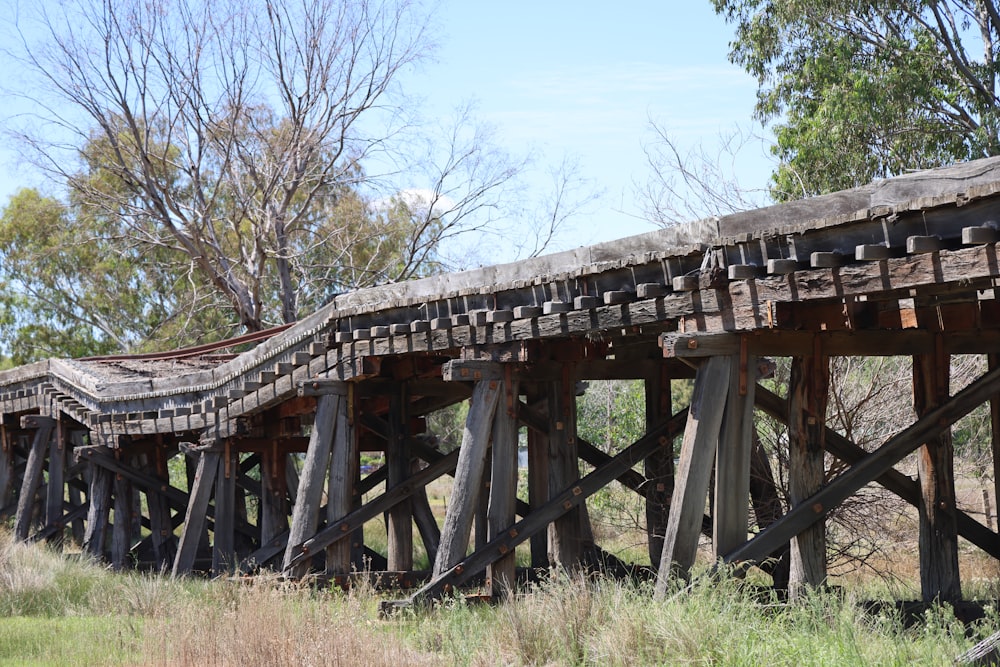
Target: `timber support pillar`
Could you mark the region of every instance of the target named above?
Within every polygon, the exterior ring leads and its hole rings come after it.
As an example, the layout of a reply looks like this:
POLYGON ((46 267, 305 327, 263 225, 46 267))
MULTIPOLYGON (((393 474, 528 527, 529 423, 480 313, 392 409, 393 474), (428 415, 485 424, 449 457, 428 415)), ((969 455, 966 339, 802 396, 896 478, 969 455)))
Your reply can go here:
MULTIPOLYGON (((320 507, 325 483, 329 476, 330 454, 340 409, 341 395, 331 393, 318 396, 315 418, 297 491, 285 554, 283 568, 288 576, 300 577, 307 573, 309 563, 305 562, 292 568, 290 564, 294 553, 294 548, 313 536, 319 524, 320 507)), ((346 394, 346 389, 341 393, 346 394)))
POLYGON ((717 398, 727 395, 731 376, 732 357, 726 355, 709 357, 701 363, 698 369, 683 439, 678 470, 674 488, 655 590, 657 597, 666 595, 669 580, 675 571, 685 577, 695 561, 705 504, 710 483, 726 401, 717 398))
MULTIPOLYGON (((437 577, 451 568, 465 557, 482 482, 498 398, 503 390, 502 374, 498 365, 490 364, 482 367, 475 382, 458 457, 454 486, 441 533, 440 542, 432 574, 437 577)), ((466 379, 459 375, 451 375, 455 368, 452 364, 447 364, 444 373, 445 379, 466 379)))
MULTIPOLYGON (((824 485, 825 424, 829 379, 829 358, 823 353, 817 337, 812 355, 793 357, 790 376, 788 437, 789 443, 789 503, 792 508, 801 505, 824 485)), ((791 550, 789 592, 794 597, 801 594, 806 587, 817 587, 824 584, 827 574, 825 521, 820 520, 803 530, 792 539, 791 550)))
MULTIPOLYGON (((924 601, 958 601, 962 597, 959 573, 953 439, 950 428, 941 431, 936 437, 930 438, 918 449, 918 477, 922 499, 918 506, 919 522, 919 546, 921 593, 924 601)), ((937 343, 934 353, 915 356, 913 360, 913 383, 914 407, 919 418, 949 400, 950 356, 944 352, 942 333, 936 335, 937 343)))
POLYGON ((36 497, 41 486, 46 456, 49 452, 51 439, 55 426, 55 419, 38 415, 29 415, 22 418, 21 427, 27 429, 35 429, 19 494, 14 527, 15 538, 20 541, 27 540, 36 509, 36 497))

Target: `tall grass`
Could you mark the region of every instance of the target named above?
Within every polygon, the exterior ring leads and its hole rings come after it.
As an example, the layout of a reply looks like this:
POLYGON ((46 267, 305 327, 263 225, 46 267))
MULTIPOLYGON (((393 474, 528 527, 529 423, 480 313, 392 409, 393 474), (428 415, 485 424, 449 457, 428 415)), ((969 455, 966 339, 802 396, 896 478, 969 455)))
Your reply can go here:
POLYGON ((518 593, 511 601, 494 606, 447 600, 429 610, 408 610, 387 619, 378 618, 379 593, 361 584, 349 591, 320 590, 267 577, 210 581, 112 573, 92 562, 62 558, 42 547, 17 545, 0 532, 0 664, 251 665, 640 665, 852 665, 946 665, 999 623, 995 612, 981 628, 965 629, 946 608, 931 610, 919 623, 907 627, 894 612, 863 613, 859 593, 818 593, 795 605, 782 604, 744 582, 724 576, 697 578, 689 588, 673 591, 665 601, 654 601, 650 586, 582 576, 555 576, 518 593))

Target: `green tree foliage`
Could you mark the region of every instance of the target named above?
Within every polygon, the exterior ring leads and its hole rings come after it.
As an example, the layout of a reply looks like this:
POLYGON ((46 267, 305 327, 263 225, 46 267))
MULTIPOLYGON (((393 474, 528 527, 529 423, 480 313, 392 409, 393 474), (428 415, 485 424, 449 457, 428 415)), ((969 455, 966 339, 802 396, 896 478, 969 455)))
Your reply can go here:
MULTIPOLYGON (((413 278, 454 266, 443 260, 442 245, 459 235, 489 227, 505 213, 515 178, 526 165, 497 150, 464 108, 449 125, 430 130, 415 122, 409 102, 396 88, 399 75, 421 61, 430 47, 423 8, 417 0, 294 0, 290 2, 174 0, 71 0, 55 12, 42 5, 17 17, 24 27, 20 59, 33 84, 25 99, 33 109, 20 133, 30 153, 64 193, 54 198, 24 192, 11 202, 4 215, 3 327, 24 339, 8 350, 19 362, 47 354, 72 355, 184 345, 294 321, 345 290, 413 278)), ((559 196, 553 205, 552 228, 576 208, 559 196)))
POLYGON ((37 116, 22 134, 40 164, 67 187, 72 226, 100 219, 118 234, 126 252, 139 252, 146 261, 166 261, 196 289, 194 310, 223 307, 231 321, 247 331, 295 320, 340 290, 419 276, 438 267, 437 251, 443 241, 489 221, 510 180, 522 167, 481 143, 482 136, 462 122, 424 157, 420 140, 400 138, 412 127, 408 104, 395 88, 398 76, 422 60, 430 45, 422 6, 410 0, 295 0, 291 2, 172 0, 74 0, 53 13, 38 7, 34 24, 26 28, 21 60, 38 85, 28 97, 37 116), (394 162, 426 171, 413 178, 425 186, 418 196, 393 194, 394 162), (375 178, 363 167, 377 157, 383 171, 375 178))
POLYGON ((772 149, 781 162, 773 177, 773 196, 781 201, 859 186, 874 179, 960 160, 996 155, 1000 150, 996 61, 1000 31, 1000 11, 993 0, 895 0, 891 2, 867 2, 855 0, 712 0, 716 10, 737 29, 729 58, 757 78, 759 85, 756 114, 762 122, 775 121, 776 144, 772 149))
POLYGON ((82 356, 133 347, 164 322, 175 307, 171 302, 171 285, 177 278, 161 265, 145 261, 135 248, 120 244, 113 229, 108 229, 99 216, 89 216, 81 207, 66 206, 33 190, 22 190, 13 196, 0 219, 0 326, 12 363, 24 363, 45 356, 82 356))

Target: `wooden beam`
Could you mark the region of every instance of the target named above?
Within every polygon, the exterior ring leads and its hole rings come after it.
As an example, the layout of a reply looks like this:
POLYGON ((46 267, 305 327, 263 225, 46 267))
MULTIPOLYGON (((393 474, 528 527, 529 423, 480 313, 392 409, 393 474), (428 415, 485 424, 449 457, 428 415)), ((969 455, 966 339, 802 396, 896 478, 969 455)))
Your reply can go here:
MULTIPOLYGON (((968 540, 993 558, 1000 559, 1000 536, 960 509, 955 509, 959 535, 968 540)), ((874 480, 882 486, 916 508, 921 503, 921 493, 919 484, 910 477, 891 468, 874 480)), ((828 452, 842 461, 853 464, 862 460, 868 455, 867 451, 827 426, 825 442, 828 452)), ((788 423, 787 402, 759 384, 756 389, 755 403, 758 407, 782 423, 788 423)), ((761 530, 780 517, 780 503, 775 496, 772 506, 778 508, 777 513, 769 512, 770 519, 762 522, 758 519, 761 530)))
POLYGON ((111 473, 105 468, 95 465, 91 465, 90 486, 88 496, 89 503, 83 548, 84 552, 96 558, 102 558, 104 554, 104 548, 105 536, 108 523, 109 504, 113 479, 111 473))
MULTIPOLYGON (((647 546, 651 565, 658 565, 662 556, 663 544, 669 513, 669 507, 674 485, 674 444, 671 439, 644 461, 645 483, 644 487, 647 546)), ((645 421, 647 430, 654 428, 668 419, 672 413, 671 382, 666 362, 659 365, 659 371, 644 381, 645 399, 645 421)), ((586 458, 581 440, 580 445, 581 457, 586 458)))
MULTIPOLYGON (((154 561, 158 570, 165 571, 172 566, 176 552, 176 541, 171 510, 171 496, 181 494, 173 499, 180 501, 176 506, 181 510, 187 507, 188 496, 170 484, 168 461, 172 453, 165 446, 157 444, 152 451, 152 460, 153 466, 151 483, 144 486, 150 522, 151 540, 154 561)), ((106 468, 110 462, 119 463, 110 457, 95 457, 94 461, 106 468)), ((133 471, 118 470, 119 474, 126 474, 133 471)))
POLYGON ((5 424, 0 424, 0 507, 6 506, 10 497, 14 479, 14 448, 12 440, 14 436, 9 427, 5 424))
POLYGON ((446 571, 434 577, 407 600, 400 603, 388 603, 384 608, 409 605, 426 602, 437 598, 454 587, 462 585, 492 563, 512 552, 515 548, 533 535, 544 531, 551 522, 571 509, 577 507, 593 494, 661 446, 663 439, 671 439, 679 433, 688 417, 689 409, 684 409, 660 427, 648 433, 614 457, 610 461, 579 480, 577 484, 556 494, 549 500, 485 545, 446 571))
POLYGON ((45 523, 46 527, 52 526, 57 529, 52 534, 52 543, 61 544, 63 536, 61 528, 64 524, 63 513, 63 500, 65 492, 65 474, 67 450, 66 446, 67 440, 66 426, 64 422, 58 421, 49 443, 48 468, 48 478, 46 486, 46 508, 45 523))
POLYGON ((237 554, 235 528, 237 520, 237 479, 239 475, 239 452, 226 441, 219 461, 215 486, 215 509, 212 550, 212 573, 217 576, 234 572, 237 564, 237 554))
POLYGON ((715 493, 713 515, 714 524, 713 537, 713 551, 716 559, 747 541, 749 506, 750 466, 754 432, 753 413, 753 394, 756 383, 756 374, 752 371, 756 364, 756 357, 745 354, 735 358, 736 363, 731 363, 728 393, 716 458, 715 493))
MULTIPOLYGON (((425 486, 415 490, 411 499, 414 522, 420 535, 429 562, 433 563, 436 559, 441 537, 441 531, 430 504, 425 486)), ((417 459, 413 459, 411 463, 411 469, 413 473, 418 472, 421 466, 417 459)))
MULTIPOLYGON (((825 427, 829 377, 829 362, 817 340, 814 354, 802 357, 793 357, 789 385, 788 431, 789 449, 789 503, 792 508, 799 506, 819 490, 824 484, 825 427)), ((796 535, 791 544, 789 592, 793 597, 803 594, 807 589, 822 586, 826 579, 826 546, 825 523, 819 520, 796 535)))
POLYGON ((330 453, 341 400, 347 400, 334 393, 318 394, 316 413, 299 483, 289 531, 288 545, 283 566, 286 576, 300 578, 308 572, 308 563, 303 563, 293 569, 288 566, 293 554, 290 547, 302 543, 314 534, 319 524, 319 514, 324 486, 329 476, 330 453))
POLYGON ((940 406, 932 410, 909 427, 889 438, 878 448, 825 486, 821 490, 792 509, 783 517, 741 547, 725 555, 725 562, 761 561, 798 533, 825 517, 826 513, 859 489, 887 472, 904 457, 963 417, 1000 390, 1000 368, 986 373, 940 406))
POLYGON ((36 428, 21 485, 16 514, 14 530, 15 538, 20 541, 27 540, 33 516, 36 495, 41 484, 44 464, 55 422, 52 418, 34 415, 22 418, 23 428, 36 428))
POLYGON ((731 374, 732 360, 728 355, 708 358, 698 370, 682 444, 678 471, 674 489, 655 590, 656 597, 662 597, 666 594, 668 582, 674 569, 686 576, 695 559, 701 520, 704 510, 721 424, 726 402, 718 398, 727 395, 731 374))
POLYGON ((472 522, 479 493, 489 444, 494 413, 503 385, 501 380, 483 380, 475 384, 465 425, 457 463, 455 481, 441 534, 441 540, 433 570, 436 576, 447 570, 464 557, 468 546, 472 522))
MULTIPOLYGON (((412 476, 405 485, 398 486, 378 496, 342 518, 321 529, 310 539, 298 547, 290 564, 294 565, 324 549, 339 540, 349 537, 352 530, 386 511, 401 500, 409 497, 415 489, 426 485, 441 476, 455 469, 460 451, 455 450, 412 476)), ((258 558, 256 562, 265 562, 258 558)))
MULTIPOLYGON (((550 494, 573 485, 579 478, 579 469, 576 432, 575 382, 566 367, 563 379, 547 384, 548 412, 548 477, 548 486, 550 494)), ((548 548, 550 565, 572 570, 579 565, 582 553, 580 509, 575 506, 559 517, 550 526, 548 532, 548 548)))
MULTIPOLYGON (((490 542, 516 522, 516 501, 518 474, 518 384, 512 379, 504 384, 503 403, 495 410, 492 428, 492 466, 487 515, 488 523, 486 542, 490 542)), ((511 551, 488 566, 487 579, 490 594, 495 597, 507 597, 513 593, 515 582, 515 552, 511 551)))
MULTIPOLYGON (((548 471, 549 466, 548 455, 547 420, 548 406, 544 410, 543 423, 538 427, 529 429, 527 433, 528 475, 528 497, 532 513, 545 504, 549 500, 548 471)), ((530 544, 531 566, 535 568, 548 567, 547 536, 543 531, 531 536, 530 544)), ((533 409, 535 405, 544 405, 544 394, 538 384, 532 383, 527 386, 526 391, 527 406, 533 409)))
MULTIPOLYGON (((409 442, 408 393, 404 383, 400 383, 398 390, 389 396, 389 413, 387 417, 389 429, 386 447, 387 489, 395 488, 406 484, 411 474, 411 460, 409 442)), ((412 503, 409 494, 389 510, 387 517, 387 551, 388 569, 394 571, 407 571, 413 568, 413 534, 412 503)))
MULTIPOLYGON (((348 408, 349 400, 343 400, 338 403, 338 411, 331 452, 327 493, 328 497, 326 520, 327 525, 334 525, 348 515, 354 508, 356 503, 360 505, 361 491, 357 487, 359 472, 359 463, 355 428, 349 419, 348 408)), ((326 547, 326 571, 328 575, 341 575, 351 572, 352 556, 352 540, 339 540, 326 547)), ((376 472, 368 476, 373 479, 376 472)))
POLYGON ((262 545, 280 542, 279 536, 287 536, 288 524, 288 503, 286 470, 287 462, 287 454, 274 445, 270 452, 262 453, 260 459, 261 492, 259 510, 260 541, 262 545))
POLYGON ((348 392, 348 383, 342 381, 338 379, 320 378, 314 378, 307 380, 301 380, 296 383, 298 397, 311 396, 316 397, 326 395, 331 395, 346 396, 348 392))
POLYGON ((184 525, 173 566, 172 572, 175 577, 186 574, 192 571, 205 526, 206 515, 217 473, 220 455, 217 451, 207 451, 199 454, 189 502, 185 516, 184 525))
POLYGON ((111 552, 111 567, 116 570, 122 570, 128 568, 133 536, 132 531, 133 522, 131 516, 134 506, 134 492, 130 481, 122 475, 115 475, 113 482, 113 514, 111 552))
MULTIPOLYGON (((920 571, 922 597, 925 602, 961 600, 961 585, 959 573, 957 529, 955 511, 954 450, 950 428, 946 428, 927 440, 918 450, 917 467, 921 493, 921 502, 918 507, 920 571)), ((913 390, 915 410, 918 416, 923 416, 946 400, 949 392, 950 358, 941 347, 937 353, 913 357, 913 390)))

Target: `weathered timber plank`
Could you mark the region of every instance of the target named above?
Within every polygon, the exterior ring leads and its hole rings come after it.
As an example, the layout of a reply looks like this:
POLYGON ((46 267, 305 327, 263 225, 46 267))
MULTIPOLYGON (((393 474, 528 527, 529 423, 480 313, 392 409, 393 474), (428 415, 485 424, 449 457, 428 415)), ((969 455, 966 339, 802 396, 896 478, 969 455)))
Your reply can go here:
POLYGON ((113 486, 113 515, 111 549, 111 567, 116 570, 122 570, 129 566, 129 554, 132 544, 133 537, 132 532, 133 523, 131 515, 134 507, 134 491, 128 478, 119 475, 114 477, 113 486))
POLYGON ((717 558, 747 541, 749 507, 750 464, 754 430, 753 417, 753 399, 756 358, 750 354, 731 365, 728 393, 716 458, 715 493, 713 514, 714 524, 713 554, 717 558))
POLYGON ((109 471, 102 467, 92 465, 90 475, 90 485, 88 497, 89 503, 83 547, 84 552, 96 558, 103 557, 105 537, 108 522, 109 504, 113 479, 109 471))
MULTIPOLYGON (((829 378, 829 360, 818 345, 811 356, 793 357, 789 383, 788 435, 789 443, 789 504, 794 509, 820 490, 824 482, 825 425, 829 378)), ((791 553, 789 591, 792 596, 803 595, 807 589, 822 586, 826 579, 826 538, 824 522, 819 521, 799 532, 791 541, 791 553)))
MULTIPOLYGON (((411 498, 414 523, 417 527, 429 562, 433 563, 436 559, 441 537, 441 531, 430 504, 425 486, 415 490, 411 498)), ((420 466, 418 461, 412 460, 412 472, 417 472, 420 466)))
POLYGON ((700 529, 701 518, 703 514, 724 410, 726 402, 718 397, 727 395, 732 360, 728 355, 708 358, 698 369, 682 445, 679 466, 671 501, 671 510, 668 520, 655 590, 658 598, 666 594, 668 582, 674 570, 684 575, 694 563, 700 529))
POLYGON ((237 564, 235 526, 237 515, 237 479, 239 475, 239 452, 230 446, 225 446, 219 461, 215 486, 215 512, 213 530, 212 557, 212 571, 215 576, 233 572, 237 564))
MULTIPOLYGON (((539 385, 534 383, 527 386, 526 395, 527 407, 534 409, 535 404, 544 406, 543 422, 537 427, 529 429, 527 435, 528 471, 528 494, 531 511, 529 516, 545 504, 550 497, 548 484, 549 476, 548 472, 549 462, 548 458, 547 415, 548 407, 543 398, 544 394, 539 385)), ((530 539, 531 566, 537 568, 548 566, 547 535, 543 532, 536 532, 530 539)), ((528 414, 528 410, 521 410, 522 414, 528 414)))
MULTIPOLYGON (((173 487, 170 483, 168 462, 173 453, 163 446, 156 446, 152 453, 151 484, 144 485, 150 522, 151 540, 154 561, 158 569, 165 571, 172 566, 176 549, 176 539, 174 535, 174 525, 171 509, 174 500, 181 501, 174 506, 182 513, 186 507, 188 498, 187 494, 173 487)), ((107 456, 97 457, 95 452, 93 458, 95 462, 105 467, 119 463, 112 458, 107 456)), ((127 475, 133 471, 121 466, 122 470, 114 470, 118 474, 127 475)), ((91 450, 85 450, 86 454, 91 454, 91 450)), ((133 482, 142 483, 133 478, 133 482)))
POLYGON ((494 413, 503 384, 500 380, 488 379, 477 382, 474 388, 460 446, 454 486, 442 529, 441 539, 433 571, 437 576, 447 570, 464 557, 468 545, 473 516, 481 485, 494 413))
MULTIPOLYGON (((409 419, 408 415, 409 399, 406 384, 400 384, 396 392, 389 396, 389 411, 387 418, 389 429, 385 455, 387 471, 387 489, 392 489, 406 484, 411 474, 411 461, 409 441, 409 419)), ((395 571, 411 570, 413 563, 413 536, 412 503, 409 494, 390 509, 387 515, 387 528, 388 538, 387 551, 388 569, 395 571)))
POLYGON ((950 399, 917 420, 914 424, 886 440, 882 445, 803 502, 743 546, 725 555, 725 562, 759 561, 767 557, 776 549, 800 532, 825 516, 829 511, 866 484, 883 475, 904 457, 973 410, 1000 389, 1000 368, 986 373, 950 399))
MULTIPOLYGON (((14 533, 17 540, 23 541, 28 538, 34 509, 35 498, 42 481, 42 474, 46 455, 49 449, 50 439, 55 426, 55 421, 50 418, 38 416, 31 416, 31 425, 36 429, 31 445, 19 494, 15 520, 14 533)), ((23 424, 29 418, 25 417, 22 421, 23 424)))
MULTIPOLYGON (((918 506, 919 524, 918 546, 920 559, 921 598, 925 601, 961 601, 961 583, 959 573, 957 527, 955 512, 954 448, 950 429, 943 429, 936 437, 930 438, 918 449, 917 464, 918 478, 921 490, 921 501, 918 506)), ((932 354, 913 357, 913 392, 915 413, 921 417, 948 398, 950 357, 940 351, 932 354)))
MULTIPOLYGON (((319 514, 324 484, 329 476, 330 453, 338 415, 341 396, 333 393, 319 395, 315 417, 292 515, 288 540, 290 545, 296 545, 303 542, 314 534, 319 523, 319 514)), ((307 563, 292 569, 287 566, 293 554, 289 548, 286 552, 284 566, 286 575, 298 578, 304 575, 308 570, 307 563)))
POLYGON ((406 484, 394 488, 371 500, 342 518, 321 529, 311 538, 297 548, 296 553, 291 562, 293 566, 339 540, 349 537, 352 530, 389 509, 401 500, 409 497, 415 489, 425 485, 454 469, 460 453, 456 450, 413 475, 406 484))
MULTIPOLYGON (((492 430, 492 445, 491 470, 487 516, 488 526, 486 542, 493 540, 515 522, 517 482, 518 478, 518 423, 516 411, 517 406, 518 386, 514 380, 504 385, 504 392, 510 399, 511 409, 495 409, 492 430)), ((511 551, 490 565, 487 574, 491 596, 506 596, 512 593, 515 582, 515 553, 511 551)))
MULTIPOLYGON (((963 511, 956 508, 956 518, 959 534, 994 558, 1000 559, 1000 536, 963 511)), ((883 474, 877 477, 875 481, 914 507, 920 503, 921 494, 918 482, 891 467, 883 474)), ((867 451, 827 426, 825 437, 827 451, 842 461, 852 464, 859 462, 868 455, 867 451)), ((761 385, 757 385, 755 393, 755 405, 782 423, 787 423, 788 415, 787 402, 761 385)), ((762 520, 758 515, 758 524, 761 529, 765 528, 780 517, 780 500, 774 494, 766 519, 762 520)), ((773 489, 773 480, 768 486, 773 489)))
MULTIPOLYGON (((647 526, 647 547, 651 565, 659 564, 662 554, 663 544, 669 513, 669 506, 674 485, 674 444, 672 440, 666 442, 643 463, 647 482, 644 489, 645 501, 645 514, 647 526)), ((645 421, 647 430, 654 428, 669 418, 672 413, 671 390, 671 382, 666 363, 659 364, 658 372, 644 381, 645 409, 645 421)), ((584 456, 581 443, 581 456, 584 456)))
MULTIPOLYGON (((330 456, 329 477, 327 493, 328 497, 326 520, 328 525, 333 525, 348 515, 355 505, 362 497, 358 482, 359 474, 359 460, 354 427, 348 416, 348 400, 341 400, 338 404, 338 412, 330 456)), ((330 576, 350 573, 352 560, 352 540, 338 540, 326 548, 326 571, 330 576)), ((373 473, 368 476, 369 483, 380 475, 373 473)), ((384 467, 379 471, 384 476, 387 471, 384 467)))
MULTIPOLYGON (((575 383, 570 376, 568 372, 558 381, 547 383, 548 419, 548 487, 550 493, 572 486, 579 478, 579 470, 576 431, 575 383)), ((575 506, 556 519, 548 528, 548 550, 550 565, 572 570, 579 565, 582 554, 581 525, 581 511, 575 506)))
POLYGON ((172 572, 175 577, 190 573, 193 568, 196 555, 205 527, 206 515, 218 469, 220 454, 215 451, 199 453, 196 471, 184 521, 184 528, 180 538, 172 572))
MULTIPOLYGON (((66 424, 58 421, 55 426, 55 430, 49 441, 48 470, 48 479, 46 487, 46 504, 45 525, 60 528, 64 525, 63 512, 63 499, 65 491, 65 474, 67 450, 66 446, 67 438, 66 424)), ((52 536, 54 543, 60 543, 62 539, 62 530, 57 530, 52 536)))
POLYGON ((608 484, 659 447, 663 438, 672 438, 680 432, 688 416, 688 409, 684 409, 660 427, 648 433, 614 457, 609 462, 580 479, 574 486, 554 495, 527 516, 448 570, 437 576, 413 594, 404 604, 422 603, 435 599, 455 587, 463 584, 490 564, 512 552, 515 547, 539 532, 543 532, 552 521, 585 501, 591 495, 608 484))
POLYGON ((288 525, 288 504, 286 471, 287 455, 274 444, 270 452, 261 453, 260 462, 261 489, 259 521, 261 545, 279 543, 281 535, 287 537, 288 525))

